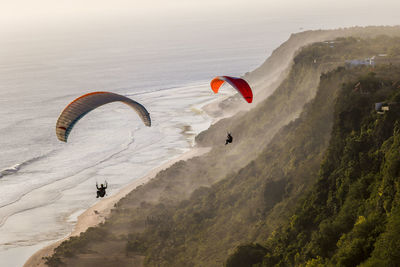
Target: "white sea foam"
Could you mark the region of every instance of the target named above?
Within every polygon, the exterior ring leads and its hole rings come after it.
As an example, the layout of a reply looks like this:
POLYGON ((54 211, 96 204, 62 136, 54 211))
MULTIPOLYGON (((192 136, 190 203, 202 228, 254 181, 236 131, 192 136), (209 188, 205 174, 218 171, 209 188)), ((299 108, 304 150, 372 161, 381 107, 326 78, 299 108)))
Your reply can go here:
POLYGON ((139 94, 135 93, 127 94, 147 107, 152 117, 152 127, 145 127, 136 114, 127 106, 117 103, 110 104, 95 110, 79 121, 66 144, 60 143, 56 140, 51 140, 55 149, 16 165, 2 170, 0 193, 0 252, 6 250, 10 252, 23 246, 29 247, 39 243, 59 238, 69 233, 76 221, 74 215, 96 203, 94 183, 107 180, 109 184, 108 195, 112 195, 133 180, 142 176, 155 167, 188 150, 194 143, 194 135, 210 126, 211 120, 200 108, 203 104, 235 92, 227 90, 219 95, 214 95, 205 83, 166 90, 157 90, 139 94))

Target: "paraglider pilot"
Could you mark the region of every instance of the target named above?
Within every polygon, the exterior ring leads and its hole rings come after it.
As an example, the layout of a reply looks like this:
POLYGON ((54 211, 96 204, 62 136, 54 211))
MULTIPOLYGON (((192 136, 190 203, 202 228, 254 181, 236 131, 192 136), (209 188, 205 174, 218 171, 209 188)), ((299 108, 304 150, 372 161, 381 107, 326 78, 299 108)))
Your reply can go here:
POLYGON ((105 182, 105 187, 102 183, 100 187, 99 188, 97 181, 96 184, 97 192, 97 196, 96 198, 102 197, 103 198, 106 194, 106 190, 108 185, 106 180, 105 182))
POLYGON ((230 135, 232 134, 228 132, 226 141, 225 145, 228 145, 226 144, 232 143, 233 139, 232 135, 230 135))

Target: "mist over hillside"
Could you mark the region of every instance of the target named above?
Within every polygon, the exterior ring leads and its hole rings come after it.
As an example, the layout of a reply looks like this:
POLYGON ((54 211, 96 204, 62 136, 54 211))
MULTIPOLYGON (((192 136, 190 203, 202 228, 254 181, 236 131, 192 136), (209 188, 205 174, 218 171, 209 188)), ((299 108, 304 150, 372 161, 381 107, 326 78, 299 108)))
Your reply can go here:
MULTIPOLYGON (((264 64, 254 71, 245 75, 255 91, 255 98, 262 99, 250 111, 240 107, 233 109, 237 102, 233 97, 220 104, 224 111, 236 115, 220 120, 196 138, 198 146, 211 147, 210 152, 203 156, 180 162, 161 172, 150 182, 136 189, 118 203, 105 223, 63 243, 56 249, 56 253, 46 262, 51 266, 58 266, 61 262, 69 266, 107 266, 141 264, 148 266, 222 266, 233 252, 237 252, 226 262, 230 266, 248 266, 252 263, 267 264, 282 264, 301 263, 321 255, 326 258, 332 255, 314 253, 301 259, 293 256, 309 240, 313 230, 317 229, 323 218, 313 222, 312 229, 308 229, 305 223, 296 228, 296 233, 307 230, 305 238, 289 251, 283 251, 293 239, 284 234, 293 230, 286 224, 293 220, 293 212, 298 212, 298 201, 316 190, 314 184, 321 181, 320 167, 322 162, 332 170, 340 163, 328 161, 335 140, 342 140, 335 134, 348 124, 345 120, 343 126, 340 114, 353 107, 351 97, 345 94, 359 81, 364 80, 367 88, 371 78, 374 85, 382 81, 388 89, 363 95, 354 108, 363 116, 372 116, 374 101, 389 100, 394 88, 386 86, 389 80, 394 80, 398 75, 396 71, 385 74, 391 63, 386 61, 383 67, 376 67, 377 77, 368 76, 372 66, 344 67, 346 60, 362 59, 382 53, 393 59, 400 54, 400 27, 355 28, 327 31, 309 31, 292 35, 290 39, 279 47, 264 64), (232 145, 224 146, 224 139, 227 129, 233 133, 235 141, 232 145), (272 250, 265 242, 271 235, 275 247, 283 247, 281 251, 272 250), (238 245, 259 241, 260 246, 243 246, 237 250, 238 245), (270 262, 262 261, 266 254, 270 262)), ((346 138, 348 134, 363 128, 359 125, 355 128, 348 127, 341 138, 346 138)), ((392 118, 384 132, 391 132, 390 123, 395 123, 392 118)), ((396 193, 390 192, 389 199, 396 193)), ((304 217, 305 222, 311 217, 304 217)), ((356 124, 355 117, 351 123, 356 124)))
MULTIPOLYGON (((266 234, 260 241, 264 246, 247 245, 239 247, 229 260, 227 266, 250 266, 248 262, 258 263, 262 266, 283 266, 294 265, 321 266, 396 266, 398 262, 399 225, 398 186, 397 178, 399 174, 399 101, 400 89, 399 85, 400 65, 379 65, 373 68, 360 67, 349 69, 339 68, 321 78, 321 84, 330 89, 325 82, 343 80, 336 91, 337 96, 334 107, 333 126, 328 148, 324 154, 321 166, 316 168, 317 172, 309 173, 309 177, 313 178, 315 182, 299 203, 291 203, 297 208, 287 222, 282 224, 268 239, 266 234), (389 103, 389 111, 382 113, 375 112, 374 104, 381 101, 389 103)), ((297 177, 289 180, 291 184, 300 177, 297 172, 297 177)), ((317 105, 318 95, 311 105, 317 105)))

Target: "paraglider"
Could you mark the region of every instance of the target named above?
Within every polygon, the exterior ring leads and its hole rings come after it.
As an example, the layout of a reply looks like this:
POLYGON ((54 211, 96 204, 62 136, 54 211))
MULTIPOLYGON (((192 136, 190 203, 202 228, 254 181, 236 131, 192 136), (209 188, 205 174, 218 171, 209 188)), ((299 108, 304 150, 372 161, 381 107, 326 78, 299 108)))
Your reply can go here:
POLYGON ((76 99, 69 104, 62 112, 57 121, 56 126, 56 135, 60 141, 67 142, 68 137, 72 129, 77 122, 84 116, 91 111, 103 105, 113 102, 119 101, 129 106, 134 109, 141 119, 146 126, 151 127, 151 119, 149 113, 144 106, 137 102, 131 99, 121 95, 109 92, 93 92, 81 96, 76 99))
POLYGON ((225 82, 229 83, 233 88, 237 90, 248 103, 252 103, 253 98, 253 94, 251 89, 247 82, 244 79, 227 76, 217 76, 212 80, 210 84, 212 89, 214 93, 218 93, 219 89, 224 83, 225 82))
POLYGON ((99 187, 97 182, 96 181, 97 194, 96 198, 102 197, 100 198, 103 198, 106 194, 106 190, 108 185, 106 180, 104 184, 100 184, 102 185, 99 187), (105 187, 104 185, 105 183, 105 187))
POLYGON ((230 143, 232 143, 233 139, 232 135, 230 135, 232 134, 228 132, 227 134, 227 138, 225 144, 226 145, 230 143))

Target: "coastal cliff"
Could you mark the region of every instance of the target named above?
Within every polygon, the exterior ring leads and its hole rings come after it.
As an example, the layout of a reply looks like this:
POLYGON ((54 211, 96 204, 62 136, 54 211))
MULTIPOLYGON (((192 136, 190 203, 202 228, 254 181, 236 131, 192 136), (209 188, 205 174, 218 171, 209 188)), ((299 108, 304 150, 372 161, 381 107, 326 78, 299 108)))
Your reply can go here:
MULTIPOLYGON (((55 250, 55 254, 46 260, 49 266, 57 266, 62 263, 68 266, 129 266, 133 264, 153 266, 220 266, 228 259, 229 266, 243 266, 241 255, 250 259, 250 263, 267 264, 262 258, 266 255, 277 263, 286 261, 284 253, 273 251, 266 244, 266 240, 277 236, 280 228, 290 223, 301 199, 314 191, 314 184, 318 183, 321 163, 326 162, 338 125, 338 100, 344 98, 343 88, 349 88, 362 79, 370 79, 371 66, 344 67, 346 60, 370 57, 382 53, 394 58, 398 53, 398 38, 389 36, 400 36, 400 27, 368 27, 328 31, 311 31, 292 35, 288 41, 276 50, 264 64, 254 71, 245 75, 260 99, 266 98, 249 111, 238 111, 234 116, 220 120, 195 138, 198 146, 211 147, 210 152, 203 156, 180 162, 161 172, 148 183, 137 188, 116 204, 108 219, 102 224, 64 242, 55 250), (229 146, 224 146, 223 139, 228 128, 234 134, 235 142, 229 146), (241 246, 251 242, 258 242, 262 245, 241 246)), ((384 67, 376 67, 378 81, 387 82, 397 75, 395 69, 386 75, 389 63, 385 62, 384 67)), ((378 99, 370 94, 365 94, 369 101, 361 109, 365 114, 372 109, 370 104, 378 99)), ((232 109, 229 99, 221 104, 223 108, 232 109)), ((389 93, 379 96, 390 101, 389 93)), ((306 262, 309 258, 302 258, 297 262, 306 262)), ((277 238, 267 242, 277 242, 282 239, 277 238)), ((313 224, 315 230, 318 226, 319 220, 313 224)), ((293 258, 289 257, 286 262, 294 262, 293 258)), ((393 92, 392 87, 383 92, 393 92)), ((320 255, 316 253, 310 258, 320 255)))
MULTIPOLYGON (((317 96, 304 116, 299 119, 298 124, 289 135, 295 134, 295 139, 308 142, 294 146, 290 161, 299 166, 286 182, 292 186, 286 186, 280 203, 288 203, 285 208, 296 207, 286 222, 278 226, 273 233, 258 235, 260 245, 253 244, 241 245, 228 260, 227 266, 250 266, 255 263, 259 266, 292 266, 296 265, 317 266, 397 266, 399 257, 398 246, 400 239, 398 228, 399 224, 399 155, 400 145, 399 141, 400 89, 399 85, 400 65, 378 65, 373 68, 361 67, 346 69, 341 67, 321 77, 321 86, 317 96), (331 130, 329 144, 323 153, 315 153, 315 145, 326 147, 327 140, 318 143, 316 137, 326 136, 326 132, 320 130, 322 125, 313 124, 312 115, 319 111, 322 116, 326 108, 331 109, 330 124, 331 130), (290 199, 301 186, 309 187, 300 201, 290 203, 290 199), (327 90, 336 94, 334 104, 319 101, 324 94, 329 94, 327 90), (389 110, 377 112, 374 107, 376 102, 389 102, 389 110), (306 136, 300 130, 307 125, 319 133, 306 136), (343 81, 332 88, 333 81, 343 81), (318 157, 319 166, 311 164, 318 157), (308 150, 299 152, 299 148, 308 150)), ((276 195, 276 191, 269 192, 276 195)))

